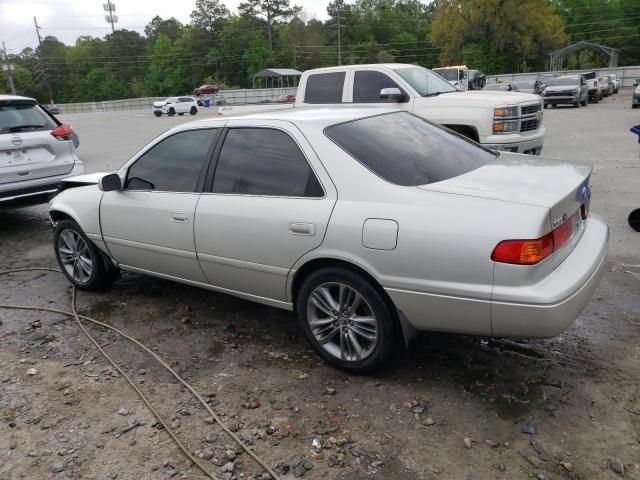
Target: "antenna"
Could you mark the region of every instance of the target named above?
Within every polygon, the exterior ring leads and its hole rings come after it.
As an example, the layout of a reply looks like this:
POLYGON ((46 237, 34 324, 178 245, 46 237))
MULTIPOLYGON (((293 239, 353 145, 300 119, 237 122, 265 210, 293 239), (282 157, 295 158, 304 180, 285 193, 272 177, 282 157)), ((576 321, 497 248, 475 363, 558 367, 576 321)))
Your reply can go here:
POLYGON ((116 32, 114 24, 118 22, 118 17, 114 13, 116 10, 116 6, 111 0, 107 0, 107 3, 103 3, 103 8, 106 14, 105 17, 106 22, 111 24, 112 29, 112 33, 116 32))

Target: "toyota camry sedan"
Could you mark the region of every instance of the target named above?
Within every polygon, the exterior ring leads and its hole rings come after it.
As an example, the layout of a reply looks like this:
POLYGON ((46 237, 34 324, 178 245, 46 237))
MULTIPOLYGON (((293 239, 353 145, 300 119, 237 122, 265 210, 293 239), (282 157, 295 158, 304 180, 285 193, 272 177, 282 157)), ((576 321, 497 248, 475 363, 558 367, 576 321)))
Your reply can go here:
POLYGON ((154 139, 116 172, 78 176, 62 183, 50 206, 55 256, 69 281, 78 288, 92 290, 106 288, 122 270, 164 278, 295 312, 310 343, 329 364, 353 372, 367 372, 385 363, 419 331, 445 331, 486 336, 542 338, 556 336, 572 324, 591 297, 603 270, 608 244, 608 228, 602 218, 590 212, 590 165, 494 151, 406 112, 383 109, 298 109, 235 118, 206 120, 181 125, 154 139))

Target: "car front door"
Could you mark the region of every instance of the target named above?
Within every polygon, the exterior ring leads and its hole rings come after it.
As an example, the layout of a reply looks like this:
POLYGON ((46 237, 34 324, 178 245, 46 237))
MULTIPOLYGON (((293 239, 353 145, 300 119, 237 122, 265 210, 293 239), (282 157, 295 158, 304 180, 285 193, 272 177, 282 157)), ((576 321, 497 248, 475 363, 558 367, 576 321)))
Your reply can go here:
POLYGON ((208 281, 218 288, 243 294, 248 297, 268 298, 276 303, 286 301, 286 281, 291 268, 300 257, 321 244, 337 197, 335 187, 306 139, 300 131, 285 122, 274 122, 267 126, 248 120, 230 120, 215 165, 215 177, 207 179, 207 184, 196 211, 195 234, 198 257, 208 281))
POLYGON ((374 70, 355 70, 353 79, 352 102, 355 103, 368 106, 378 106, 382 103, 391 103, 396 105, 400 108, 407 110, 411 110, 411 99, 407 95, 405 101, 399 103, 394 100, 380 99, 380 91, 385 88, 397 88, 406 95, 406 89, 390 77, 385 72, 374 70))
POLYGON ((100 207, 100 219, 103 237, 110 253, 124 268, 202 283, 206 281, 197 260, 194 243, 193 230, 195 212, 204 180, 204 174, 221 129, 208 128, 182 131, 164 138, 143 153, 128 167, 123 189, 104 193, 100 207))

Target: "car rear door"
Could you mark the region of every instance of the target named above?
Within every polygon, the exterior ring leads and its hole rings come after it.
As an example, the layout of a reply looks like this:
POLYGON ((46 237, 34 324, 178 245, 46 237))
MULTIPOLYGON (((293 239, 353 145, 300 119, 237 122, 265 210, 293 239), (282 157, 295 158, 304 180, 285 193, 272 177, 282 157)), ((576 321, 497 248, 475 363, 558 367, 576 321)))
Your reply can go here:
POLYGON ((286 122, 271 121, 267 126, 258 120, 230 120, 215 166, 215 177, 208 180, 196 211, 195 236, 199 261, 208 280, 213 286, 251 296, 266 298, 279 302, 286 301, 286 281, 290 270, 298 259, 322 243, 337 195, 335 188, 308 141, 297 128, 286 122))
POLYGON ((4 184, 67 174, 72 170, 75 161, 74 148, 71 140, 55 137, 50 133, 59 125, 31 99, 23 100, 0 100, 0 184, 4 184))
POLYGON ((193 230, 195 212, 204 180, 204 174, 221 128, 203 128, 178 132, 164 138, 140 155, 127 170, 123 190, 104 192, 100 207, 100 219, 103 238, 112 256, 125 267, 145 273, 154 273, 169 277, 204 283, 205 279, 196 257, 193 230))

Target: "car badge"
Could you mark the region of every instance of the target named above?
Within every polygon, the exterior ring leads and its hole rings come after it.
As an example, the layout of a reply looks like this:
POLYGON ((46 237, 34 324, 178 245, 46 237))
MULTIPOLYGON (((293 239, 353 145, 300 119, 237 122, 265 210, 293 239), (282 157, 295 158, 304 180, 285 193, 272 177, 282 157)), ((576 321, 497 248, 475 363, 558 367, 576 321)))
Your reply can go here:
POLYGON ((23 141, 21 137, 16 135, 14 135, 11 140, 11 142, 14 146, 18 146, 22 145, 23 141))

